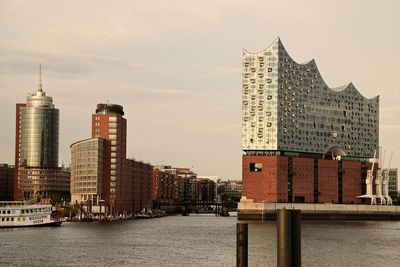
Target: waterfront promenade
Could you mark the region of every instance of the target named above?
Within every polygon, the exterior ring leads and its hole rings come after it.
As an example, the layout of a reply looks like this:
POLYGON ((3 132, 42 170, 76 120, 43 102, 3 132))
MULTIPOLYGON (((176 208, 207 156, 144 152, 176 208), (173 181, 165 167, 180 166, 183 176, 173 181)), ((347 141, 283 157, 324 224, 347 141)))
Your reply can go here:
POLYGON ((260 220, 263 219, 267 220, 272 219, 276 219, 276 211, 283 208, 290 209, 300 209, 302 214, 302 219, 309 219, 316 220, 320 219, 343 220, 400 220, 400 206, 390 205, 367 205, 345 204, 332 204, 328 203, 324 204, 304 203, 278 203, 254 202, 247 200, 248 201, 238 203, 238 219, 260 220))

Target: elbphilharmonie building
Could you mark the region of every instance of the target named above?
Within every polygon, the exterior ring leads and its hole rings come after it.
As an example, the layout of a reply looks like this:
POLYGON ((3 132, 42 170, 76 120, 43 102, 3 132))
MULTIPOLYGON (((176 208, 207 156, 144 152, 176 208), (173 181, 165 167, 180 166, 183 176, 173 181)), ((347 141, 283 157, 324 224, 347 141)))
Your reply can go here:
POLYGON ((259 201, 280 202, 306 202, 353 203, 358 201, 356 197, 364 191, 363 181, 368 165, 367 160, 373 156, 379 145, 379 96, 369 99, 363 96, 352 83, 336 88, 329 87, 323 80, 314 60, 300 65, 292 59, 278 37, 267 49, 254 53, 244 50, 242 65, 242 139, 243 161, 243 196, 259 201))

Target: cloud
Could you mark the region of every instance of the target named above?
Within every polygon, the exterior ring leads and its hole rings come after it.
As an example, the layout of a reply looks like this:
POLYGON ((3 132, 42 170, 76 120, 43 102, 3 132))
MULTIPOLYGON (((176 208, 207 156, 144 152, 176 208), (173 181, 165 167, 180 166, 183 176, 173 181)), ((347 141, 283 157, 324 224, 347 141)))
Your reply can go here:
POLYGON ((231 67, 222 66, 218 67, 214 67, 205 65, 194 65, 193 68, 197 70, 201 73, 201 76, 208 77, 219 76, 236 75, 240 73, 241 72, 241 68, 231 67))
POLYGON ((115 57, 89 54, 56 53, 39 51, 25 51, 6 49, 0 49, 0 75, 22 75, 31 74, 33 69, 36 69, 40 62, 43 66, 44 72, 47 72, 63 76, 68 75, 80 75, 92 73, 98 71, 114 71, 118 70, 131 71, 139 71, 144 69, 144 66, 125 61, 115 57))
POLYGON ((191 96, 195 95, 195 92, 190 91, 178 90, 160 89, 151 89, 147 91, 152 94, 159 94, 167 96, 191 96))

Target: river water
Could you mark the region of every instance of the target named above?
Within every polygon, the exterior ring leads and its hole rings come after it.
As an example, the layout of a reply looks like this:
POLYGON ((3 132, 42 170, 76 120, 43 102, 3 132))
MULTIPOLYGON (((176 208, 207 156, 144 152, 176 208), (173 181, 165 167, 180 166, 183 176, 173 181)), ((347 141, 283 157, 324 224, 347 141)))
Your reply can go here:
MULTIPOLYGON (((27 228, 13 229, 0 229, 0 266, 6 266, 194 266, 236 266, 236 217, 216 217, 212 215, 191 215, 186 217, 178 215, 146 220, 131 220, 127 221, 80 223, 66 222, 60 227, 27 228)), ((302 266, 400 266, 400 222, 362 221, 302 221, 302 266)), ((276 222, 250 222, 249 227, 249 266, 276 266, 276 222)))

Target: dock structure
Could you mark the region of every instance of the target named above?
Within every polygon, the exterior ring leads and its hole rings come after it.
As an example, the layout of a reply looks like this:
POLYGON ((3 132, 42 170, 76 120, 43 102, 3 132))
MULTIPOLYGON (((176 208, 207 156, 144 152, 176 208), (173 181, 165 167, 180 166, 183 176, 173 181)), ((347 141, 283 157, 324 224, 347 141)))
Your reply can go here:
POLYGON ((247 201, 238 203, 238 220, 276 220, 277 214, 277 210, 285 208, 286 209, 296 209, 301 210, 302 218, 304 220, 400 220, 400 206, 367 205, 345 204, 332 204, 328 203, 324 204, 310 203, 268 203, 247 201))

